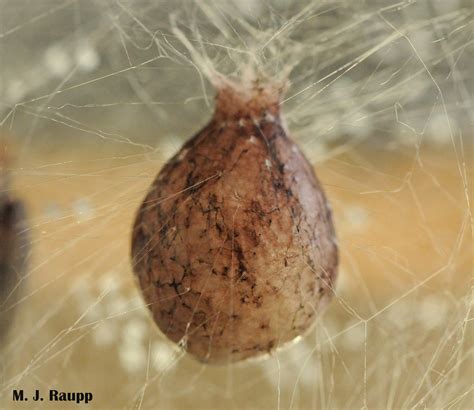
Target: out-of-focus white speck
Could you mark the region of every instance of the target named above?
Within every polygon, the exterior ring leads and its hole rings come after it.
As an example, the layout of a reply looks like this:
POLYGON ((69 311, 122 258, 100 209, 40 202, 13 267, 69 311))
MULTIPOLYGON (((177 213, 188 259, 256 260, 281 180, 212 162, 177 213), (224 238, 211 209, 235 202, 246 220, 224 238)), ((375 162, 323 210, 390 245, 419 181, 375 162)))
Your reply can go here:
POLYGON ((261 15, 263 9, 262 5, 263 6, 262 2, 254 0, 241 0, 234 2, 234 3, 240 11, 243 14, 248 16, 257 17, 261 15))
POLYGON ((368 224, 369 219, 369 215, 367 211, 363 208, 357 205, 347 205, 344 210, 344 217, 347 222, 349 227, 353 230, 359 230, 366 229, 368 224))
POLYGON ((344 134, 350 135, 355 138, 360 138, 368 135, 372 132, 371 127, 370 116, 370 112, 359 109, 356 114, 348 116, 342 125, 342 130, 344 134))
POLYGON ((6 92, 6 98, 7 102, 11 104, 16 102, 17 101, 22 99, 26 93, 26 88, 24 82, 23 82, 19 80, 13 80, 8 86, 6 92))
POLYGON ((272 165, 270 160, 268 158, 266 159, 265 160, 265 166, 269 169, 270 169, 272 165))
POLYGON ((94 299, 88 304, 85 303, 85 301, 82 302, 80 308, 80 312, 85 312, 84 321, 88 323, 90 323, 98 321, 102 319, 103 319, 104 315, 102 310, 102 306, 94 299))
POLYGON ((400 329, 404 329, 411 325, 414 319, 413 312, 413 308, 410 303, 404 300, 399 300, 390 308, 387 314, 387 319, 394 325, 400 329))
POLYGON ((249 139, 249 141, 250 143, 254 144, 258 141, 257 140, 254 135, 251 135, 249 139))
POLYGON ((122 337, 125 343, 141 343, 145 336, 147 332, 147 325, 139 318, 134 318, 129 320, 122 329, 122 337))
POLYGON ((97 303, 97 299, 93 295, 91 291, 90 287, 84 279, 80 279, 75 283, 74 294, 75 299, 76 297, 78 311, 83 315, 85 312, 84 321, 89 322, 94 322, 98 320, 102 317, 101 305, 97 303))
POLYGON ((112 344, 116 341, 116 326, 112 322, 108 321, 102 321, 95 329, 93 335, 95 343, 99 346, 108 346, 112 344))
POLYGON ((346 294, 350 294, 354 285, 353 279, 353 275, 350 275, 345 272, 341 267, 339 271, 337 279, 337 291, 341 296, 346 294))
POLYGON ((413 44, 417 52, 423 59, 428 58, 433 55, 434 49, 437 45, 433 42, 434 38, 432 29, 423 29, 414 31, 410 37, 413 44))
MULTIPOLYGON (((311 156, 312 160, 316 162, 320 161, 327 156, 328 152, 328 150, 325 144, 323 143, 319 143, 315 144, 311 144, 311 156)), ((298 153, 298 149, 295 144, 293 148, 292 147, 293 152, 298 153)))
POLYGON ((119 294, 117 294, 108 301, 106 305, 107 314, 110 316, 111 315, 115 315, 127 312, 129 308, 128 302, 126 298, 119 294))
POLYGON ((440 113, 435 115, 434 115, 430 122, 428 135, 430 136, 430 141, 431 141, 439 145, 447 144, 451 141, 451 137, 452 131, 455 127, 455 122, 453 118, 447 118, 445 114, 440 113))
MULTIPOLYGON (((316 363, 314 362, 318 360, 316 354, 319 348, 315 347, 314 340, 311 336, 307 335, 306 337, 288 347, 286 351, 282 351, 278 356, 280 360, 280 365, 285 364, 286 369, 282 367, 281 378, 285 384, 294 381, 294 374, 297 373, 299 378, 298 384, 305 387, 314 385, 318 377, 316 363)), ((277 380, 274 376, 272 381, 276 382, 277 380)))
POLYGON ((91 203, 88 199, 84 198, 80 198, 73 203, 72 207, 77 220, 80 221, 84 221, 88 220, 94 216, 94 209, 91 203))
POLYGON ((168 343, 162 342, 156 342, 152 344, 152 349, 151 353, 153 362, 152 362, 154 367, 158 372, 163 371, 168 369, 175 358, 176 354, 175 350, 170 347, 168 343))
POLYGON ((289 377, 297 371, 299 372, 299 379, 302 386, 307 387, 313 386, 317 385, 318 380, 321 373, 320 366, 319 358, 315 355, 306 355, 305 358, 309 356, 309 360, 305 362, 301 360, 298 366, 294 371, 290 373, 289 377))
POLYGON ((98 281, 98 287, 101 293, 113 294, 117 292, 119 289, 119 285, 117 277, 118 276, 113 274, 115 273, 108 273, 101 276, 98 281))
POLYGON ((45 54, 45 64, 47 68, 54 76, 59 77, 63 77, 70 71, 72 64, 71 59, 66 50, 62 47, 57 45, 53 45, 48 48, 45 54))
POLYGON ((354 102, 356 101, 354 83, 348 79, 341 78, 334 87, 330 88, 327 101, 337 101, 337 105, 331 110, 324 110, 318 118, 318 122, 321 128, 320 131, 326 141, 335 141, 345 135, 354 138, 359 138, 369 135, 371 131, 371 119, 370 112, 364 110, 364 108, 354 102))
POLYGON ((419 311, 418 318, 420 322, 425 328, 430 330, 435 328, 443 324, 446 320, 449 308, 446 300, 442 298, 435 295, 431 295, 424 298, 421 302, 419 307, 419 311))
POLYGON ((142 344, 138 343, 123 343, 119 345, 119 356, 120 362, 123 368, 129 372, 135 372, 143 369, 146 363, 147 355, 146 350, 142 344))
MULTIPOLYGON (((25 88, 25 95, 33 91, 42 86, 53 78, 54 78, 54 74, 46 69, 43 64, 39 64, 30 67, 26 72, 22 73, 20 80, 25 88)), ((12 103, 16 103, 22 99, 18 98, 17 100, 10 102, 12 103)))
POLYGON ((84 278, 80 278, 75 281, 74 288, 74 294, 81 298, 88 297, 86 298, 91 298, 90 286, 88 284, 84 278))
POLYGON ((80 69, 87 72, 93 70, 97 68, 100 62, 100 57, 95 48, 85 42, 79 45, 76 50, 75 55, 76 61, 80 69))
POLYGON ((60 218, 64 215, 63 211, 59 205, 55 202, 48 202, 44 208, 43 214, 48 221, 52 221, 56 220, 60 218))
POLYGON ((328 338, 332 338, 340 333, 342 329, 341 330, 342 323, 330 315, 324 315, 318 320, 317 325, 315 330, 318 332, 313 340, 317 340, 318 343, 326 343, 326 341, 322 341, 320 335, 324 335, 324 339, 328 338))
MULTIPOLYGON (((365 330, 364 323, 360 323, 360 324, 352 328, 341 335, 339 340, 342 345, 344 349, 351 351, 362 351, 365 339, 365 330)), ((352 324, 348 324, 345 328, 350 328, 352 324)))
POLYGON ((137 293, 135 296, 129 299, 129 310, 132 310, 141 316, 148 317, 149 313, 149 309, 144 305, 143 300, 137 293))

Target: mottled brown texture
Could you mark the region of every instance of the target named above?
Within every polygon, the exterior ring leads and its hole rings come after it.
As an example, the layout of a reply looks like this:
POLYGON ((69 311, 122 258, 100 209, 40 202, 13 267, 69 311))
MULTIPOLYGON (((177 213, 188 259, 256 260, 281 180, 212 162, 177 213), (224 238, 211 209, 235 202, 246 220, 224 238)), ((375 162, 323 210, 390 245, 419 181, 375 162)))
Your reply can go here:
POLYGON ((207 126, 187 142, 159 173, 138 212, 133 230, 132 249, 133 267, 141 289, 155 321, 164 334, 202 361, 216 363, 233 362, 268 352, 304 333, 315 321, 316 315, 332 296, 338 261, 338 254, 331 214, 326 198, 310 164, 294 143, 290 140, 280 120, 278 99, 260 98, 258 92, 247 98, 226 88, 218 94, 215 114, 207 126))

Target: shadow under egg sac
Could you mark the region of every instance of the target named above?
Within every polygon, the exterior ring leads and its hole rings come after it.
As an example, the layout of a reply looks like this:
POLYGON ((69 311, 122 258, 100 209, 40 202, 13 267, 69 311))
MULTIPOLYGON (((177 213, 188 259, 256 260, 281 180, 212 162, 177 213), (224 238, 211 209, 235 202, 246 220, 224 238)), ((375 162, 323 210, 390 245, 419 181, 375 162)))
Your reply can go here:
POLYGON ((29 251, 27 226, 26 223, 26 213, 23 205, 19 200, 13 199, 5 194, 0 194, 0 350, 4 345, 8 331, 13 321, 17 302, 23 288, 27 267, 27 259, 29 251))

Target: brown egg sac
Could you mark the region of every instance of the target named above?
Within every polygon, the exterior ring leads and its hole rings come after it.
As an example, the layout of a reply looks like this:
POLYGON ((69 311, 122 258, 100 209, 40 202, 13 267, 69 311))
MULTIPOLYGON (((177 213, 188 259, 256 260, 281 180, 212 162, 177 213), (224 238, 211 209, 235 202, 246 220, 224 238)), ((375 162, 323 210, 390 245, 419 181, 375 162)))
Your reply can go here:
POLYGON ((13 321, 16 303, 21 292, 25 274, 28 254, 28 239, 24 207, 20 201, 11 197, 8 192, 7 179, 6 174, 2 171, 0 163, 0 348, 2 347, 8 331, 13 321))
POLYGON ((218 92, 214 116, 206 126, 186 143, 181 149, 163 168, 153 183, 137 214, 132 235, 133 268, 146 301, 156 323, 163 333, 201 361, 213 363, 228 363, 267 353, 301 335, 312 326, 319 311, 331 298, 337 270, 338 254, 331 214, 325 195, 310 164, 288 135, 280 117, 278 92, 268 88, 255 88, 245 93, 227 85, 218 92))

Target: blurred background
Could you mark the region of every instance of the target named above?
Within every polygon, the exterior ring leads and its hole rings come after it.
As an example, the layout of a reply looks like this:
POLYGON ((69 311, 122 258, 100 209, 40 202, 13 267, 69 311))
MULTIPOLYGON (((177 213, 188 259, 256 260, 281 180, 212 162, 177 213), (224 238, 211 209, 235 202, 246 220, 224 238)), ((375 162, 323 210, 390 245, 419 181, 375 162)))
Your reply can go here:
POLYGON ((31 250, 27 273, 20 277, 17 294, 0 301, 0 313, 16 319, 0 345, 0 408, 65 408, 67 403, 13 403, 11 389, 89 391, 95 395, 88 408, 210 409, 215 408, 281 409, 394 408, 470 408, 473 402, 472 248, 473 6, 470 0, 387 1, 383 0, 299 1, 277 0, 206 1, 134 0, 0 0, 0 143, 10 159, 4 165, 12 183, 2 191, 25 202, 31 250), (196 362, 167 341, 155 327, 134 284, 129 257, 130 230, 135 211, 160 167, 211 118, 214 92, 208 77, 214 70, 239 81, 249 62, 273 80, 288 77, 288 88, 281 106, 291 134, 315 168, 333 207, 341 254, 337 294, 311 333, 297 343, 262 360, 226 367, 211 367, 196 362))

